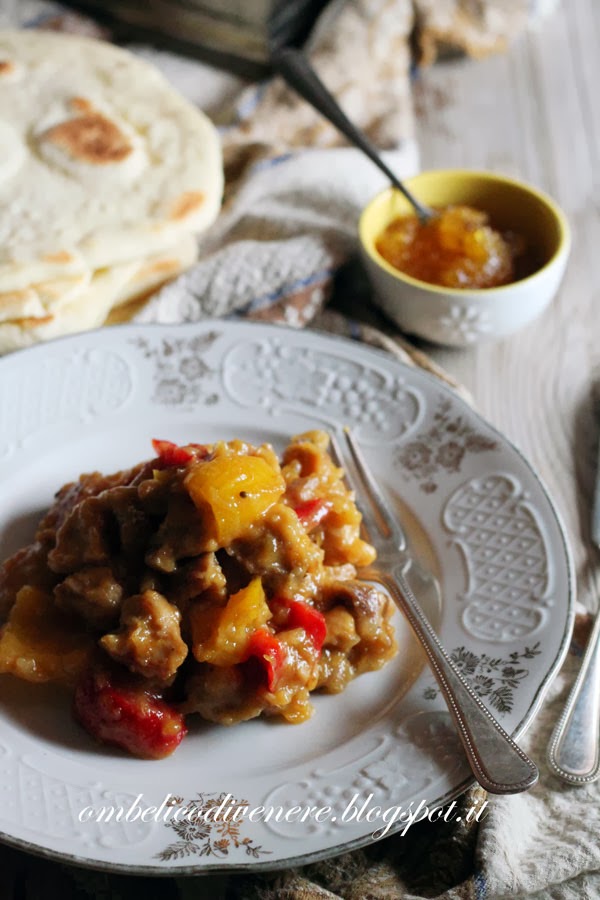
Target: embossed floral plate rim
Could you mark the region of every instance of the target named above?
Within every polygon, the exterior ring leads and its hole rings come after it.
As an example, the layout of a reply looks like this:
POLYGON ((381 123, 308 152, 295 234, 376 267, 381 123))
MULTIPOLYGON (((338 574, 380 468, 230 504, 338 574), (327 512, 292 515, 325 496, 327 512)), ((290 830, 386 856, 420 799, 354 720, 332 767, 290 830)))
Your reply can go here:
MULTIPOLYGON (((353 425, 377 474, 417 512, 441 568, 445 603, 438 622, 443 640, 508 730, 518 737, 533 718, 566 653, 573 622, 574 595, 572 563, 560 517, 540 479, 513 444, 431 374, 402 364, 383 352, 339 337, 260 324, 215 321, 183 326, 123 326, 61 339, 0 359, 0 485, 5 503, 0 516, 0 548, 5 551, 7 522, 33 510, 39 487, 47 503, 53 489, 82 470, 81 459, 99 453, 102 469, 118 468, 143 457, 150 436, 198 439, 198 411, 213 432, 207 437, 272 434, 276 440, 308 427, 353 425), (472 535, 487 532, 472 516, 495 516, 497 507, 510 528, 521 528, 531 553, 534 586, 500 612, 492 612, 499 575, 482 576, 486 544, 474 546, 472 535), (126 439, 128 458, 124 460, 114 438, 126 439), (489 636, 500 621, 501 637, 489 636), (35 449, 43 440, 44 460, 35 449), (518 609, 518 622, 505 617, 518 609)), ((40 731, 28 729, 4 698, 0 713, 0 789, 9 799, 16 783, 45 803, 37 832, 19 807, 12 822, 7 804, 0 805, 0 836, 5 842, 61 861, 110 871, 179 875, 237 869, 275 869, 312 861, 369 843, 373 827, 336 826, 296 833, 247 824, 236 835, 203 834, 205 856, 169 857, 169 847, 189 846, 162 823, 133 840, 131 825, 117 840, 106 824, 90 834, 73 826, 71 806, 91 798, 98 803, 137 795, 131 779, 157 800, 155 781, 191 802, 214 804, 236 777, 217 728, 188 738, 174 757, 140 777, 145 764, 80 745, 83 737, 63 716, 60 744, 42 714, 40 731), (198 765, 189 748, 204 749, 210 760, 222 755, 221 770, 214 761, 210 785, 188 778, 198 765)), ((318 698, 317 715, 290 738, 282 738, 266 769, 233 784, 237 798, 248 792, 252 806, 263 800, 300 802, 313 791, 317 800, 330 791, 338 802, 356 785, 366 794, 375 785, 374 803, 410 802, 407 774, 430 805, 449 802, 473 782, 448 729, 446 710, 425 667, 416 673, 405 694, 398 688, 393 662, 380 672, 359 678, 342 696, 318 698), (339 746, 333 746, 318 723, 326 721, 338 730, 339 746), (343 731, 340 722, 351 709, 358 731, 343 731), (298 743, 307 759, 293 756, 298 743)), ((258 746, 274 726, 251 722, 228 733, 258 746)), ((526 574, 527 550, 501 570, 520 580, 526 574)), ((499 525, 492 540, 505 537, 499 525)))

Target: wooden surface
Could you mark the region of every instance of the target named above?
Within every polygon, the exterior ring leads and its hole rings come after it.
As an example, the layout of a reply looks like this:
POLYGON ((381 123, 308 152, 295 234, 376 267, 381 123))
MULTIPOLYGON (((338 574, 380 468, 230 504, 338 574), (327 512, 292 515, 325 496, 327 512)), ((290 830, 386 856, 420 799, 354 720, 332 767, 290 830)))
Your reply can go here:
POLYGON ((527 180, 550 193, 565 210, 572 229, 573 247, 567 273, 558 297, 540 319, 510 339, 466 351, 429 350, 431 356, 470 389, 479 410, 517 444, 543 477, 565 521, 578 571, 579 599, 595 610, 599 593, 593 577, 598 561, 589 541, 589 521, 598 432, 592 397, 595 377, 600 379, 600 110, 595 90, 600 80, 600 4, 594 0, 564 0, 560 10, 518 40, 508 53, 482 61, 457 60, 441 63, 420 74, 415 90, 422 168, 463 167, 497 170, 527 180))

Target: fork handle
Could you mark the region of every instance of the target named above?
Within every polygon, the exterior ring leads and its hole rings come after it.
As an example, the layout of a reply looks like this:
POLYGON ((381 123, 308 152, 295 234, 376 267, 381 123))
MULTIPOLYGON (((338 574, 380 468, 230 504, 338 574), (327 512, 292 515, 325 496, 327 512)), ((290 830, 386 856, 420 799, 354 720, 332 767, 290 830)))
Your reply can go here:
POLYGON ((446 699, 473 774, 479 783, 486 791, 496 794, 507 794, 523 792, 533 786, 537 782, 539 774, 535 765, 496 721, 466 682, 440 643, 436 634, 417 601, 403 573, 402 566, 392 567, 390 575, 381 576, 396 603, 406 616, 428 656, 434 675, 446 699))
POLYGON ((578 676, 571 690, 564 710, 553 731, 548 748, 548 762, 554 773, 570 784, 583 785, 597 780, 600 775, 600 616, 597 615, 578 676))

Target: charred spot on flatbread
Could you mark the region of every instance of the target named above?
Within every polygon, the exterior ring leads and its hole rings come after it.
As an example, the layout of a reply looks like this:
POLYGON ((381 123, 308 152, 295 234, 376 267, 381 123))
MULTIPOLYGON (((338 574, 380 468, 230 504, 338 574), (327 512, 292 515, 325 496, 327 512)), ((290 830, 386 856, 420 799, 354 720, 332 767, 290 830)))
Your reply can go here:
POLYGON ((63 263, 67 263, 75 261, 75 259, 67 250, 63 250, 52 253, 46 254, 41 258, 47 262, 60 264, 63 263))
POLYGON ((91 101, 85 98, 77 96, 79 97, 73 97, 70 102, 70 106, 75 113, 84 114, 90 113, 94 112, 94 107, 91 101))
POLYGON ((17 326, 25 330, 49 323, 53 321, 55 317, 50 314, 44 315, 46 316, 34 317, 30 316, 17 318, 9 320, 4 324, 17 326))
POLYGON ((199 191, 187 191, 179 196, 172 206, 170 214, 170 219, 177 220, 185 219, 200 208, 205 203, 205 197, 203 193, 199 191))
POLYGON ((100 112, 93 111, 62 122, 50 128, 43 134, 42 139, 54 144, 74 159, 93 165, 103 165, 121 162, 133 153, 133 147, 129 139, 114 122, 100 112))
POLYGON ((160 276, 169 277, 170 275, 177 274, 181 271, 181 261, 176 258, 171 259, 163 259, 149 263, 148 265, 142 266, 133 279, 135 281, 144 281, 149 278, 160 276))

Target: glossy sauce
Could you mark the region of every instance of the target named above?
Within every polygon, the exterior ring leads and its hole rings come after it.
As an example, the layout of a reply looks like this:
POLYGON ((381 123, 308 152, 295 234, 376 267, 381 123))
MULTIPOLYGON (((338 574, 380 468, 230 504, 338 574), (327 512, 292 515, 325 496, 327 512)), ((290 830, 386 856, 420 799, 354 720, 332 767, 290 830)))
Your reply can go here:
POLYGON ((382 257, 396 269, 416 279, 444 287, 472 289, 489 288, 507 284, 519 280, 536 269, 523 236, 512 232, 500 232, 490 225, 488 214, 473 207, 456 205, 439 209, 436 217, 422 224, 416 215, 401 216, 393 220, 380 235, 375 245, 382 257))

